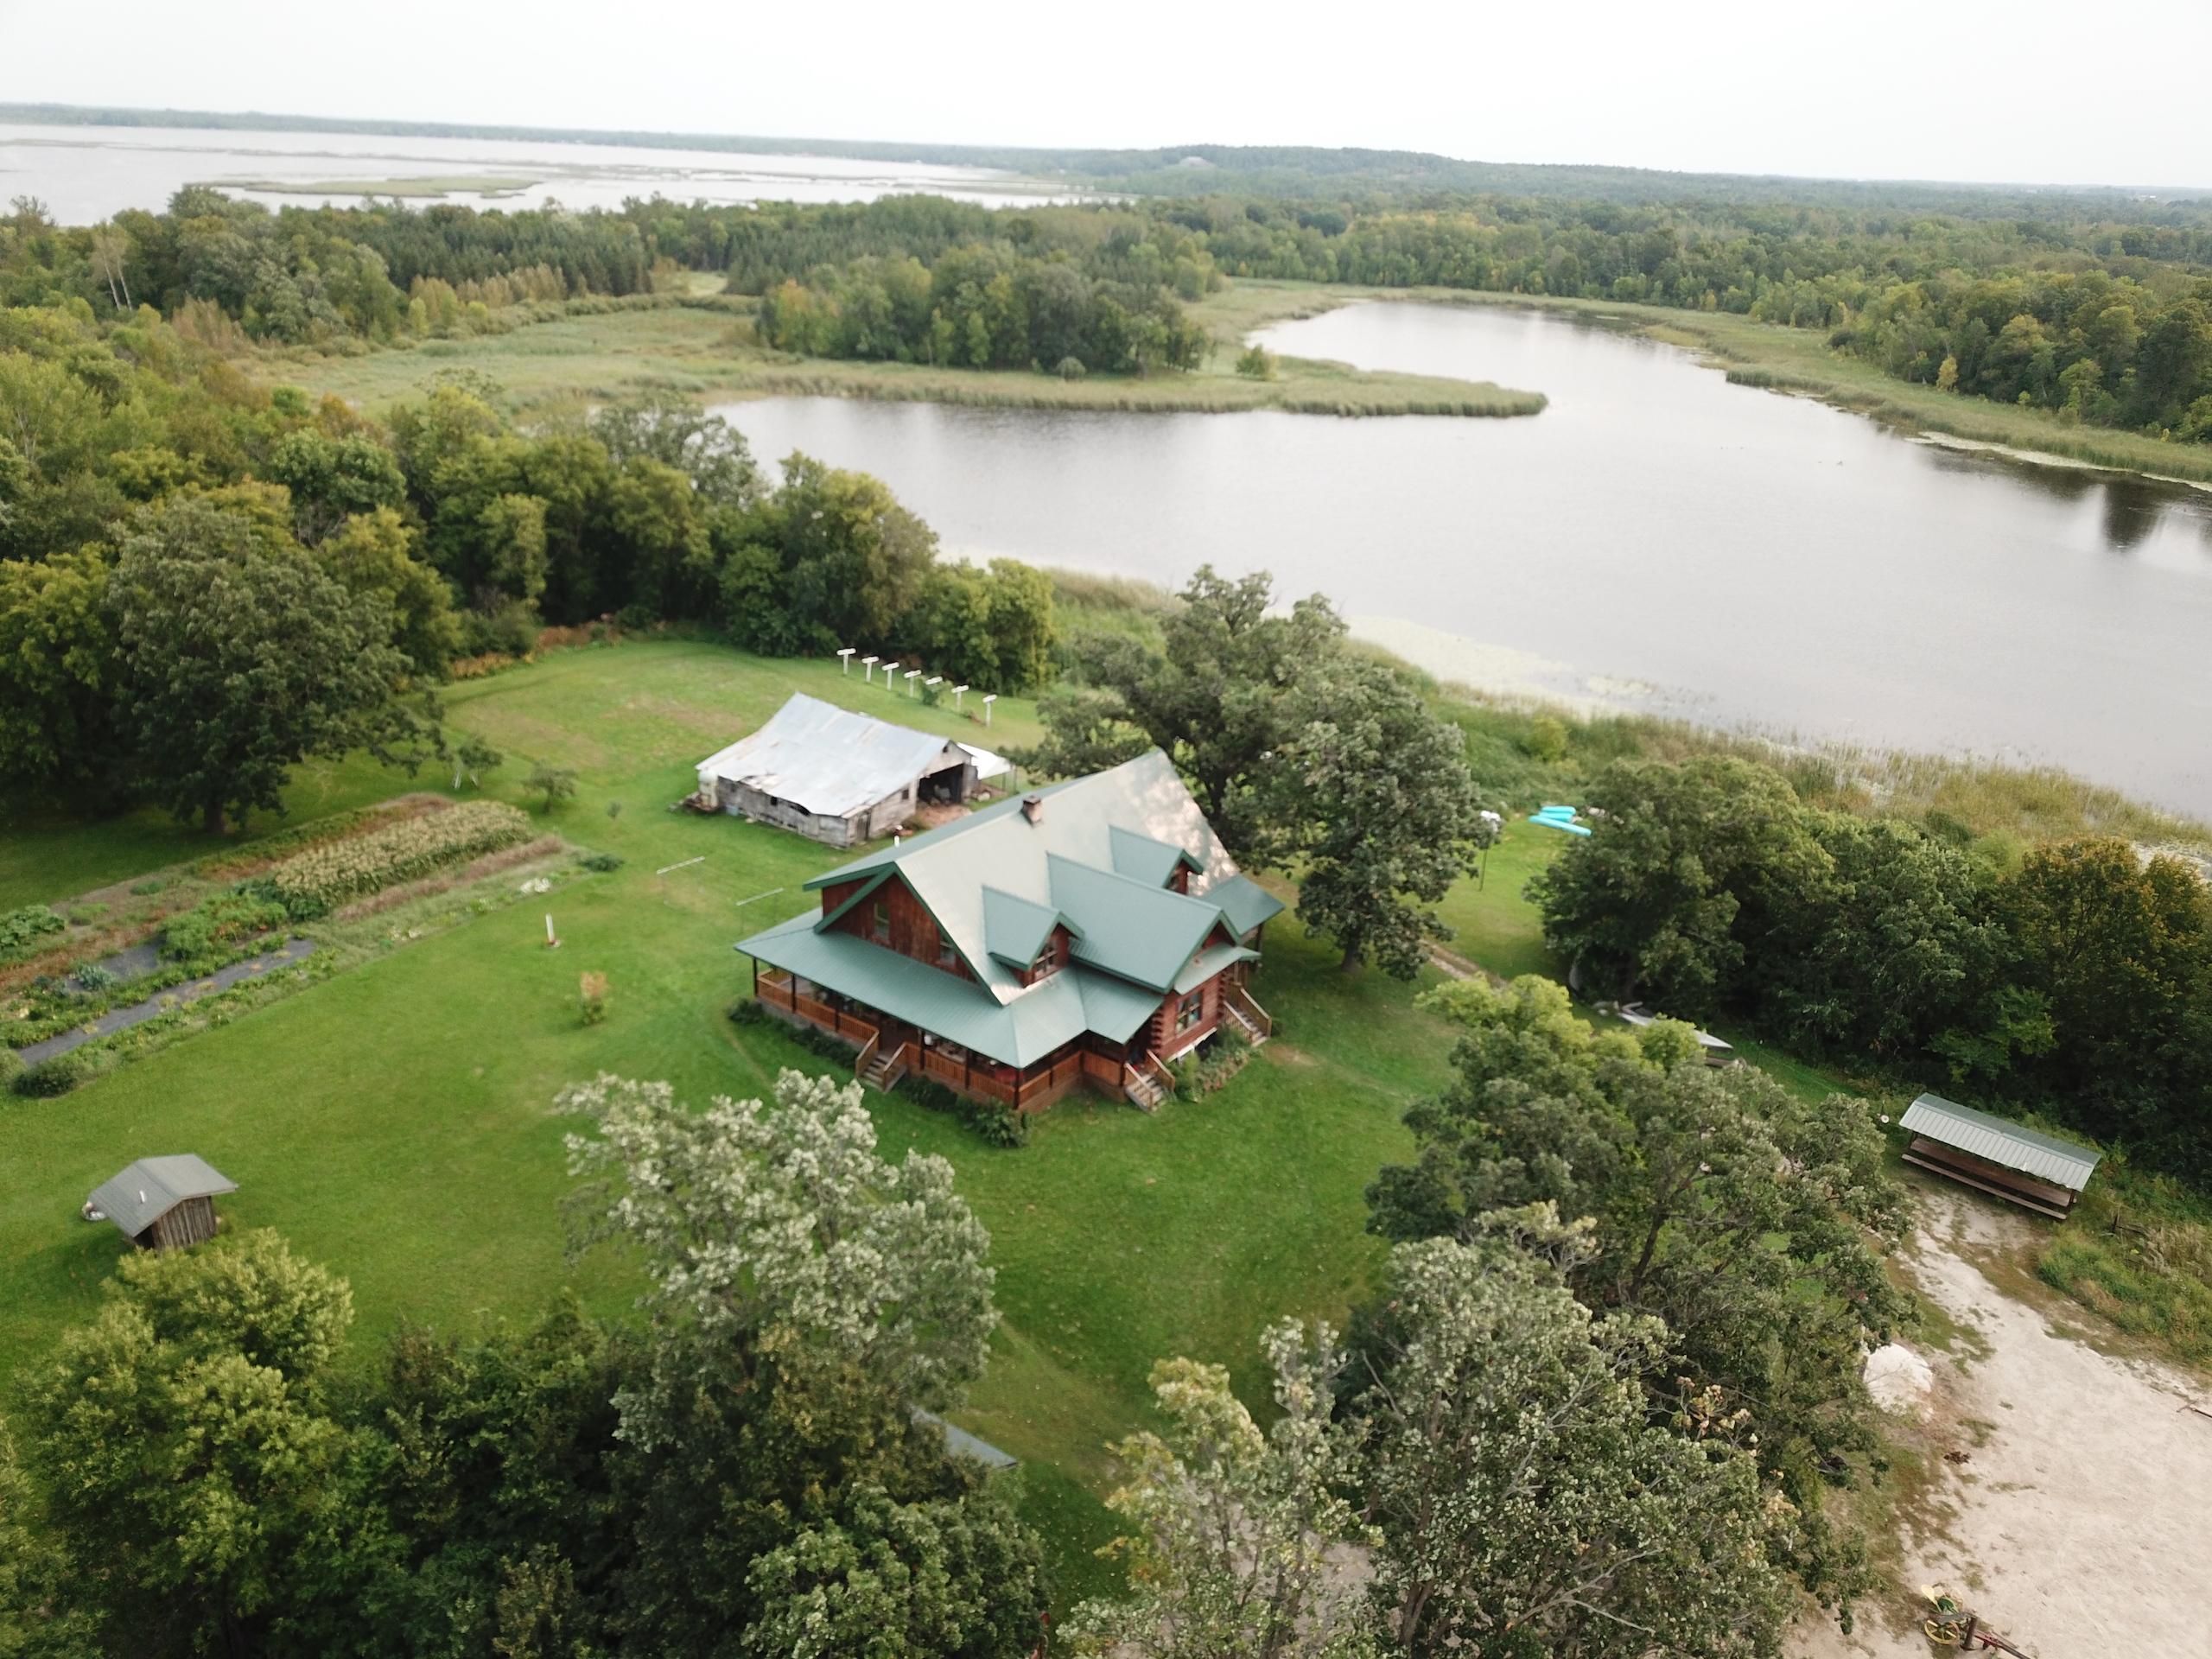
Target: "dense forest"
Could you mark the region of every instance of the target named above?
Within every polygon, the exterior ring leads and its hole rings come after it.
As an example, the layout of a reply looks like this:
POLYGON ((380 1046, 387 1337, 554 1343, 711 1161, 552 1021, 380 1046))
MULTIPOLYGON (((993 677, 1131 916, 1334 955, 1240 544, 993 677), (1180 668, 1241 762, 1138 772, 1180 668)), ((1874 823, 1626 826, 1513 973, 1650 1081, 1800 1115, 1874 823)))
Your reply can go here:
POLYGON ((2212 441, 2212 209, 2183 205, 2148 212, 2085 200, 2061 216, 1923 212, 1890 198, 1860 205, 1695 198, 1642 203, 1478 194, 1289 200, 1236 194, 1004 210, 915 196, 854 206, 741 207, 633 201, 620 213, 482 212, 456 207, 265 209, 192 188, 160 213, 127 213, 99 228, 60 228, 26 202, 0 223, 0 303, 48 306, 79 298, 112 319, 149 302, 199 339, 337 344, 479 332, 542 314, 537 308, 644 296, 679 269, 723 273, 732 293, 759 297, 762 342, 801 353, 1069 372, 1141 372, 1194 367, 1209 344, 1183 308, 1230 276, 1600 299, 1732 314, 1808 330, 1901 379, 2182 442, 2212 441))

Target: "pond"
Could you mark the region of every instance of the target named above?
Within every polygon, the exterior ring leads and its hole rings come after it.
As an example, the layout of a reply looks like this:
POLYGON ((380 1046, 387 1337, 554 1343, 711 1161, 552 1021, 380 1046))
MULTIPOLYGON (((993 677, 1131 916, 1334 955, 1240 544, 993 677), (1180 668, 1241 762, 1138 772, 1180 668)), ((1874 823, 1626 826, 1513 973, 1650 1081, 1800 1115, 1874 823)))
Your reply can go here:
POLYGON ((1436 671, 1474 684, 1824 741, 2054 765, 2164 804, 2212 818, 2212 493, 2082 468, 2039 466, 1921 442, 1810 401, 1734 385, 1683 351, 1554 313, 1505 307, 1365 303, 1274 327, 1263 337, 1277 352, 1541 389, 1551 404, 1535 418, 1465 420, 999 410, 811 398, 765 400, 723 409, 765 459, 797 450, 882 476, 957 555, 1020 558, 1179 584, 1195 565, 1274 571, 1281 594, 1327 593, 1371 636, 1436 671))

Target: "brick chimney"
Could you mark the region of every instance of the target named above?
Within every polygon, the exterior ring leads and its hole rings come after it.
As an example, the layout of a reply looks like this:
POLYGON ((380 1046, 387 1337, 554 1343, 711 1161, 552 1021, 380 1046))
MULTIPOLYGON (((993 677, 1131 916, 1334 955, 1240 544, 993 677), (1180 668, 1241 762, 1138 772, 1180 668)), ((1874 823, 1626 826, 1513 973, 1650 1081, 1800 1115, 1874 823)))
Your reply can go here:
POLYGON ((1042 795, 1036 793, 1029 793, 1023 798, 1021 810, 1024 817, 1033 824, 1041 823, 1044 804, 1042 795))

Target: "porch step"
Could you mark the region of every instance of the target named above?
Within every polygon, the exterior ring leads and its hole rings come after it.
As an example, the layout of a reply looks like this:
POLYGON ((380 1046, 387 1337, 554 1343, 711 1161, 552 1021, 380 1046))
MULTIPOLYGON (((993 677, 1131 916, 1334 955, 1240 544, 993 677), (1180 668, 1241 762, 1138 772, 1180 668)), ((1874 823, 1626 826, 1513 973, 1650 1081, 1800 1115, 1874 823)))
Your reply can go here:
POLYGON ((1223 1007, 1255 1048, 1268 1041, 1268 1033, 1241 1008, 1233 1002, 1224 1000, 1223 1007))
POLYGON ((1156 1111, 1169 1092, 1157 1079, 1141 1071, 1125 1082, 1125 1094, 1140 1109, 1148 1112, 1156 1111))
POLYGON ((861 1073, 861 1080, 865 1086, 887 1093, 906 1073, 909 1067, 896 1055, 887 1057, 880 1054, 871 1058, 861 1073))

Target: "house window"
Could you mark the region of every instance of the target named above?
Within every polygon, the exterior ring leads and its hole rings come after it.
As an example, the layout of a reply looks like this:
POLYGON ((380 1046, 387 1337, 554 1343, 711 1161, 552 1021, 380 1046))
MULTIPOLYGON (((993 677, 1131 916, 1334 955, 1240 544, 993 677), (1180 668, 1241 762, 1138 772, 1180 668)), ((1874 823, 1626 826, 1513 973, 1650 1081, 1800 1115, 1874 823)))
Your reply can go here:
POLYGON ((1057 940, 1049 939, 1031 964, 1027 976, 1029 982, 1033 983, 1056 974, 1061 964, 1058 957, 1057 940))
POLYGON ((879 943, 889 943, 891 936, 890 908, 887 900, 879 899, 873 905, 871 937, 879 943))
POLYGON ((1178 1033, 1189 1031, 1199 1024, 1204 1016, 1205 999, 1204 986, 1192 990, 1183 997, 1177 1009, 1175 1029, 1178 1033))

